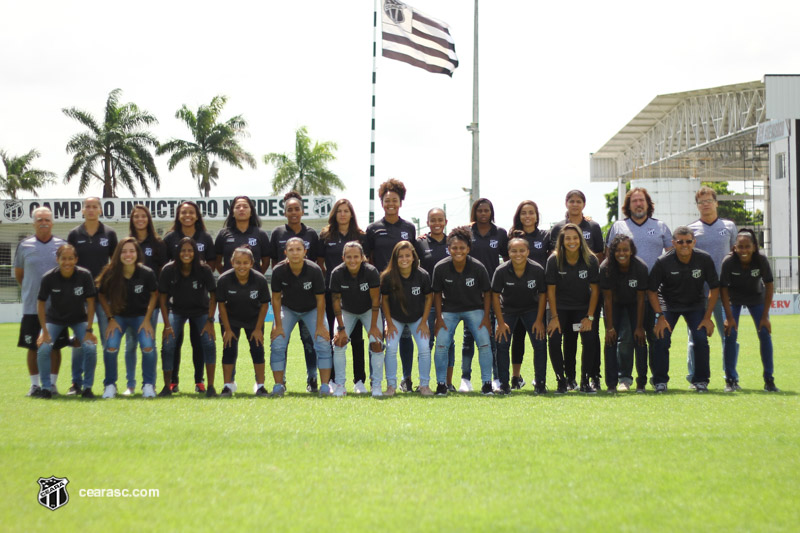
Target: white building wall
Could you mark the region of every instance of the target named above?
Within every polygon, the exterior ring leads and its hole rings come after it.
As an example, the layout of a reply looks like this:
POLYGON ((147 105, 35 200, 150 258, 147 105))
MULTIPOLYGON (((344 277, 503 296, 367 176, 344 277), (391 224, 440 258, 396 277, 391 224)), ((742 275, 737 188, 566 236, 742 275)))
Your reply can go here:
POLYGON ((699 215, 695 205, 695 194, 701 185, 700 179, 684 178, 668 178, 666 179, 643 179, 631 181, 631 188, 640 187, 647 189, 655 205, 653 217, 665 222, 672 231, 679 225, 686 225, 696 220, 699 215))
POLYGON ((798 173, 797 134, 798 121, 793 121, 790 137, 777 140, 770 143, 770 219, 771 231, 769 252, 771 256, 785 259, 775 259, 774 274, 776 281, 776 291, 786 286, 798 287, 798 260, 787 258, 800 256, 798 228, 798 173))

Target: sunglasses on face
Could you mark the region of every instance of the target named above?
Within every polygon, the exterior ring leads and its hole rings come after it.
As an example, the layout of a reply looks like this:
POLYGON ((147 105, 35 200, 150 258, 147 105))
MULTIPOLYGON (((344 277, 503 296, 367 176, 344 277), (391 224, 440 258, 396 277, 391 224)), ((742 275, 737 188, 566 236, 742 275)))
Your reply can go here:
POLYGON ((688 245, 693 243, 695 241, 692 239, 682 239, 678 240, 675 240, 675 243, 679 245, 688 245))

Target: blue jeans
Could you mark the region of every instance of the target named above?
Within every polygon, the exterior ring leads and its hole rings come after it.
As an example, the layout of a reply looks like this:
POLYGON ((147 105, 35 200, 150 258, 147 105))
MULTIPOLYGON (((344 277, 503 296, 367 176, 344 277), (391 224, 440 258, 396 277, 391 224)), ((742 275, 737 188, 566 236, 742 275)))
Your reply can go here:
MULTIPOLYGON (((429 348, 433 354, 433 350, 435 341, 435 326, 436 314, 435 307, 432 307, 429 314, 428 320, 428 324, 429 330, 431 334, 429 340, 429 348)), ((448 350, 448 368, 454 367, 455 360, 454 349, 454 342, 451 342, 450 346, 448 350)), ((401 352, 402 350, 402 343, 401 345, 401 352)))
POLYGON ((447 352, 452 342, 455 329, 463 319, 465 334, 467 330, 471 332, 473 338, 477 341, 479 354, 479 362, 482 382, 492 381, 493 357, 491 346, 490 332, 480 325, 485 315, 483 309, 462 312, 442 312, 445 328, 441 329, 436 337, 435 363, 437 382, 446 384, 447 370, 447 352))
MULTIPOLYGON (((348 337, 348 344, 340 347, 335 345, 333 347, 333 361, 335 376, 335 384, 344 386, 346 378, 346 352, 349 342, 349 338, 355 329, 355 325, 359 322, 368 333, 371 322, 372 314, 371 309, 359 315, 342 310, 342 318, 346 333, 348 337)), ((376 387, 380 388, 383 375, 383 352, 373 352, 370 348, 370 376, 372 387, 376 387)), ((382 323, 381 313, 379 311, 377 321, 378 329, 382 323)), ((368 334, 369 343, 381 341, 368 334)))
MULTIPOLYGON (((316 308, 303 313, 299 313, 285 306, 281 306, 281 313, 283 333, 271 342, 270 365, 272 371, 279 372, 285 371, 287 356, 287 349, 292 331, 297 323, 304 323, 310 332, 316 330, 317 313, 316 308)), ((317 357, 317 366, 321 369, 330 369, 332 365, 332 357, 331 344, 319 336, 315 336, 313 340, 314 350, 317 357)))
POLYGON ((300 336, 303 346, 307 372, 307 379, 316 379, 317 375, 317 355, 315 351, 315 342, 309 329, 303 322, 300 322, 299 327, 300 336))
MULTIPOLYGON (((713 315, 716 329, 721 339, 723 351, 723 372, 726 372, 724 355, 725 347, 725 340, 724 325, 725 315, 722 303, 720 297, 716 303, 713 311, 713 315)), ((688 331, 688 338, 687 367, 688 373, 686 378, 688 382, 692 383, 696 382, 693 378, 695 365, 694 350, 694 346, 691 331, 688 331)), ((738 342, 735 344, 736 356, 738 358, 739 347, 738 342)))
POLYGON ((191 320, 198 332, 203 332, 200 336, 201 347, 205 364, 216 364, 216 347, 215 342, 203 329, 207 323, 208 317, 208 313, 194 317, 189 317, 171 312, 169 318, 170 324, 173 329, 173 335, 169 335, 163 343, 162 352, 162 371, 172 371, 176 346, 177 332, 182 331, 186 322, 191 320))
POLYGON ((422 320, 421 318, 412 323, 405 323, 392 319, 393 324, 398 332, 391 338, 387 338, 385 361, 387 384, 396 388, 397 380, 397 363, 396 356, 398 347, 401 343, 404 330, 407 330, 414 340, 417 346, 418 358, 419 386, 429 386, 430 380, 430 371, 431 363, 429 339, 425 339, 417 330, 422 320))
MULTIPOLYGON (((471 380, 472 363, 474 355, 474 338, 472 333, 466 328, 464 328, 462 350, 462 379, 471 380)), ((493 309, 490 313, 490 322, 492 330, 489 332, 490 344, 490 349, 492 356, 492 363, 494 376, 498 377, 498 372, 496 360, 496 354, 497 348, 496 346, 494 325, 496 320, 493 309)))
MULTIPOLYGON (((640 345, 636 343, 633 336, 637 323, 637 303, 623 305, 616 303, 613 307, 613 326, 618 336, 618 341, 610 345, 606 344, 604 349, 605 359, 605 381, 608 388, 615 388, 621 382, 630 385, 634 382, 632 375, 634 363, 637 371, 637 387, 646 385, 648 360, 647 344, 640 345), (623 331, 627 332, 629 338, 627 343, 623 343, 621 337, 623 331), (623 351, 624 346, 627 350, 623 351)), ((645 323, 644 330, 649 326, 645 323)))
MULTIPOLYGON (((765 328, 759 328, 759 324, 764 312, 764 303, 755 305, 747 306, 758 333, 763 371, 763 376, 765 380, 773 378, 773 349, 770 331, 765 328)), ((724 347, 724 357, 726 376, 727 379, 738 380, 739 376, 736 368, 738 360, 738 350, 734 349, 734 345, 738 346, 736 342, 738 334, 737 330, 732 330, 730 334, 726 336, 724 347)), ((731 305, 734 320, 738 326, 742 305, 731 305)))
MULTIPOLYGON (((682 315, 693 338, 695 361, 695 365, 692 383, 708 383, 710 377, 708 336, 705 328, 697 329, 705 314, 705 310, 701 309, 677 312, 673 311, 665 311, 663 315, 672 329, 682 315)), ((653 384, 665 383, 669 382, 669 352, 671 341, 671 334, 669 330, 665 330, 662 338, 656 340, 655 357, 651 364, 652 380, 653 384)))
MULTIPOLYGON (((72 381, 78 388, 85 386, 84 381, 84 347, 78 348, 72 347, 72 381)), ((101 305, 96 301, 95 310, 95 314, 96 318, 95 325, 100 334, 96 336, 100 339, 103 349, 106 345, 105 334, 108 322, 107 317, 101 305)), ((92 369, 92 384, 94 376, 94 366, 92 369)))
MULTIPOLYGON (((118 362, 117 357, 124 333, 130 328, 137 332, 144 321, 144 315, 135 317, 128 317, 114 316, 115 320, 122 330, 115 329, 107 340, 104 350, 104 357, 105 373, 104 386, 115 385, 118 377, 118 362)), ((142 366, 143 384, 155 385, 156 371, 156 361, 155 340, 148 335, 143 328, 138 334, 138 341, 142 351, 142 366)))
POLYGON ((512 337, 518 323, 521 322, 527 332, 532 344, 534 351, 534 364, 535 382, 538 384, 546 384, 547 352, 547 344, 546 339, 536 339, 532 331, 532 328, 538 314, 538 310, 518 314, 516 313, 504 313, 503 319, 510 329, 508 334, 504 340, 497 341, 497 356, 498 378, 502 384, 508 384, 510 379, 509 374, 509 353, 512 337))
MULTIPOLYGON (((136 367, 137 359, 138 337, 134 329, 128 328, 125 335, 125 357, 126 373, 127 387, 133 389, 136 385, 136 367)), ((157 327, 159 315, 159 309, 155 308, 151 315, 151 324, 155 333, 157 327)))
MULTIPOLYGON (((93 384, 97 359, 95 342, 83 341, 80 348, 73 348, 72 355, 72 361, 73 371, 77 367, 84 378, 81 384, 75 385, 91 388, 93 384)), ((53 343, 42 343, 37 352, 37 361, 42 387, 48 389, 51 385, 50 375, 51 371, 51 355, 53 348, 53 343)), ((54 342, 65 328, 70 327, 77 338, 82 341, 86 333, 87 321, 66 326, 47 323, 46 325, 50 338, 54 342)))

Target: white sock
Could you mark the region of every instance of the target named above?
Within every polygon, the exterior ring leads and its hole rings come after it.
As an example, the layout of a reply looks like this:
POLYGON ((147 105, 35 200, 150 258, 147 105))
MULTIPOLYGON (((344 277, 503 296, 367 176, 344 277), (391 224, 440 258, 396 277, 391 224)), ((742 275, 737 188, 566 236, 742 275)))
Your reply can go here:
POLYGON ((34 374, 36 375, 30 375, 30 377, 32 385, 39 386, 41 385, 40 381, 40 377, 39 374, 34 374))
POLYGON ((264 386, 264 384, 262 383, 257 383, 257 389, 259 388, 263 388, 264 386))
POLYGON ((235 392, 236 387, 234 383, 225 383, 224 386, 229 388, 232 392, 235 392))
POLYGON ((51 381, 51 385, 55 386, 57 380, 58 374, 55 374, 51 373, 50 375, 51 381))

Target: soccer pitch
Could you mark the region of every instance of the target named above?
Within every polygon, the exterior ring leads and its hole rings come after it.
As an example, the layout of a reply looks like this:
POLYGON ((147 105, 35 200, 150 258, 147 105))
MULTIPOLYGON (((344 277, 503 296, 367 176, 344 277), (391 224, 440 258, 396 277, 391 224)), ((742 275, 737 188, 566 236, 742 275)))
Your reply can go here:
MULTIPOLYGON (((773 316, 777 394, 764 393, 757 339, 750 318, 741 319, 739 370, 743 392, 722 393, 721 348, 716 331, 712 340, 710 394, 688 392, 685 380, 685 325, 680 321, 673 339, 670 390, 666 395, 645 394, 533 396, 531 348, 527 348, 523 373, 529 385, 507 397, 484 397, 478 392, 429 398, 408 394, 380 400, 348 393, 347 397, 322 399, 306 394, 302 350, 295 331, 288 361, 288 393, 284 399, 253 398, 252 360, 240 342, 238 369, 239 394, 231 399, 207 399, 193 393, 190 347, 185 342, 181 368, 182 393, 167 399, 142 400, 140 390, 131 398, 85 400, 64 396, 70 380, 70 357, 66 350, 58 383, 62 395, 48 401, 24 397, 29 385, 23 350, 16 348, 17 324, 0 325, 0 341, 8 348, 0 361, 0 421, 0 479, 6 492, 0 513, 1 531, 204 530, 358 531, 567 530, 687 530, 796 531, 800 520, 800 405, 796 385, 800 370, 800 350, 795 343, 800 321, 796 316, 773 316), (38 503, 38 478, 68 477, 69 502, 53 512, 38 503), (86 489, 158 489, 158 497, 82 497, 86 489)), ((102 393, 103 359, 99 357, 95 393, 102 393)), ((124 361, 120 355, 120 375, 124 378, 124 361)), ((221 367, 215 384, 221 389, 221 367)), ((547 385, 556 386, 550 371, 547 385)))

